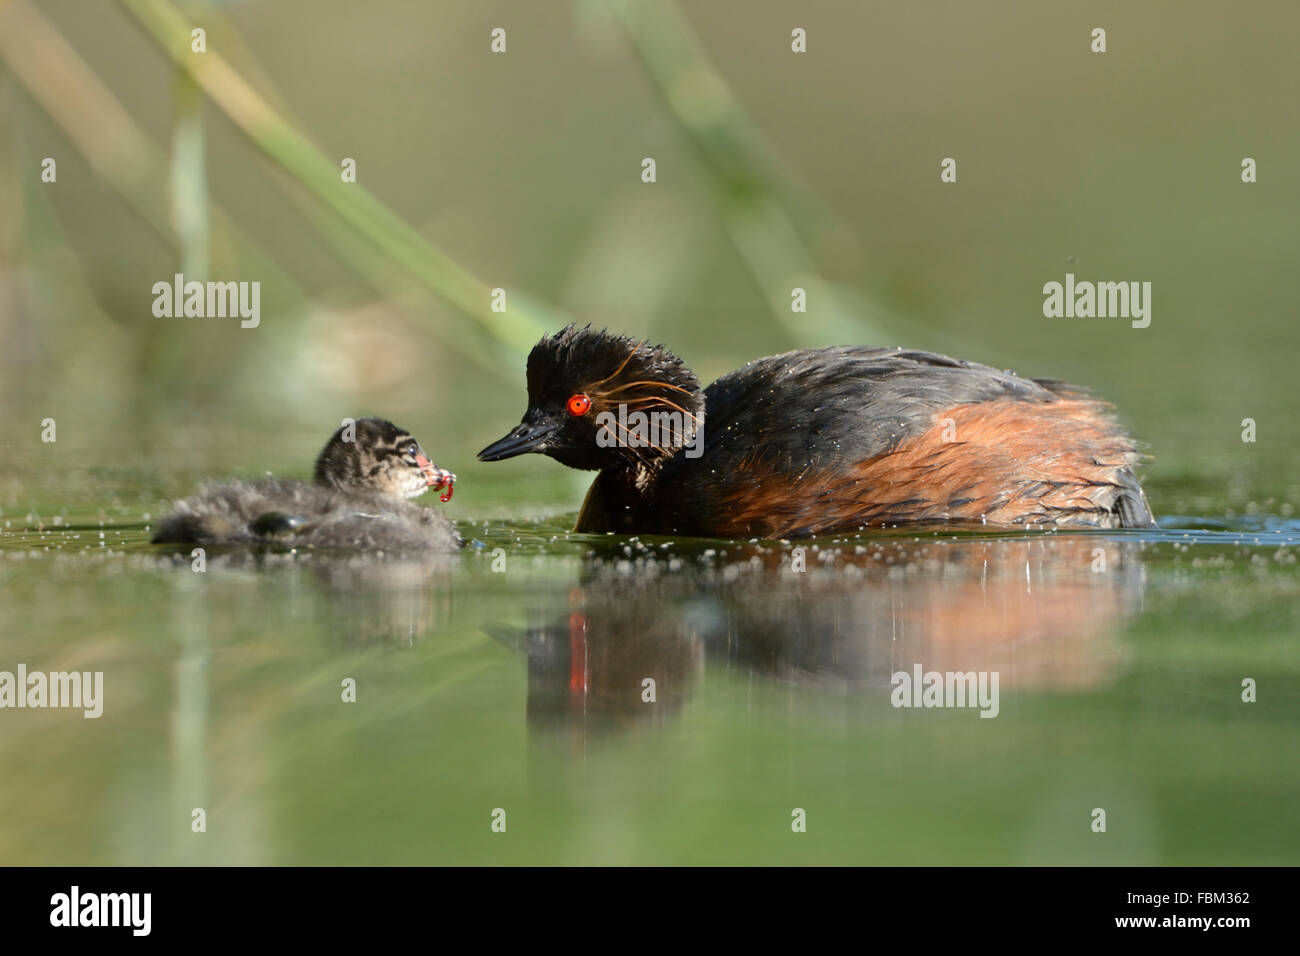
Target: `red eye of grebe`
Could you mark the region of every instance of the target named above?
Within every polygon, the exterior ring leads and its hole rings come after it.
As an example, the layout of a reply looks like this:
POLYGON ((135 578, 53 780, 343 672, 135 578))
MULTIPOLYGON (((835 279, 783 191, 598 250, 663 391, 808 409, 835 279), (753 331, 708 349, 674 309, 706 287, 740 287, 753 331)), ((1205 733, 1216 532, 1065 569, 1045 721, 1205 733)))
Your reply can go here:
POLYGON ((569 398, 567 405, 567 411, 572 415, 576 417, 583 416, 590 410, 591 402, 589 398, 583 394, 578 394, 569 398))

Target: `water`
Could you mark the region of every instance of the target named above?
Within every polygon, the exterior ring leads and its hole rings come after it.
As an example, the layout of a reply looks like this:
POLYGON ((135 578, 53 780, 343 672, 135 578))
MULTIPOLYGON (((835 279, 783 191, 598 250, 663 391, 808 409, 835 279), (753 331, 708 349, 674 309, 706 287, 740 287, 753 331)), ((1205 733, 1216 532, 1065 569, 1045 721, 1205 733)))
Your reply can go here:
POLYGON ((57 709, 0 711, 0 862, 85 864, 678 863, 1294 863, 1300 856, 1299 671, 1296 654, 1299 523, 1290 518, 1164 519, 1165 531, 1020 535, 881 533, 802 544, 569 536, 570 514, 529 521, 460 521, 470 546, 454 557, 413 561, 212 553, 202 574, 188 556, 148 545, 148 521, 119 502, 87 513, 0 514, 0 669, 103 671, 104 716, 57 709), (998 672, 998 711, 891 707, 893 672, 998 672), (1256 681, 1258 702, 1242 702, 1243 678, 1256 681), (1106 810, 1106 833, 1091 832, 1095 807, 1106 810), (192 832, 195 807, 206 812, 206 833, 192 832), (341 700, 346 678, 355 679, 355 703, 341 700), (806 814, 806 833, 791 831, 796 809, 806 814), (505 833, 493 832, 494 811, 504 811, 505 833))

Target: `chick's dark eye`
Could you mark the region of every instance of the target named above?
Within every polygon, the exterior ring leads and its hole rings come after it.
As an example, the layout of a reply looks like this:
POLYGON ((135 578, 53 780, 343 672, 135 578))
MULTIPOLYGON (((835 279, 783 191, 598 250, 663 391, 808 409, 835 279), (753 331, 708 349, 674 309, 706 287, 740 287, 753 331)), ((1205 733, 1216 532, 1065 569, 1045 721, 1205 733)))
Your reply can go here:
POLYGON ((411 457, 417 456, 418 452, 418 445, 413 442, 402 447, 401 452, 405 455, 411 457))
POLYGON ((588 396, 584 394, 576 394, 569 398, 566 405, 567 410, 570 415, 577 417, 587 414, 591 407, 591 402, 588 396))

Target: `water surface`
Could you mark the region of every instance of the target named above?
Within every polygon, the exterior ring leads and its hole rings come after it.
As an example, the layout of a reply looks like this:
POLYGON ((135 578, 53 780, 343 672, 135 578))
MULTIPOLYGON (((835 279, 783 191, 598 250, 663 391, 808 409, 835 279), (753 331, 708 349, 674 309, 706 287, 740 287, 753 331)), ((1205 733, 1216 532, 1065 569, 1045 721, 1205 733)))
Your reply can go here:
POLYGON ((209 553, 205 572, 194 572, 189 554, 148 545, 150 517, 119 502, 88 512, 0 514, 0 669, 104 671, 104 716, 54 709, 0 711, 0 859, 7 863, 130 864, 175 863, 1295 863, 1300 857, 1296 553, 1300 530, 1295 520, 1164 518, 1165 531, 1020 535, 886 532, 796 544, 568 535, 572 514, 525 521, 461 520, 463 554, 421 561, 297 554, 209 553), (998 672, 999 713, 987 720, 975 709, 893 708, 891 676, 919 664, 928 672, 998 672), (1091 832, 1093 808, 1106 809, 1107 833, 1091 832), (193 808, 206 810, 207 832, 191 832, 193 808), (1242 679, 1256 681, 1258 702, 1242 702, 1242 679), (356 702, 341 700, 344 679, 356 680, 356 702), (807 832, 791 832, 795 809, 806 812, 807 832), (492 832, 493 811, 505 810, 506 832, 492 832))

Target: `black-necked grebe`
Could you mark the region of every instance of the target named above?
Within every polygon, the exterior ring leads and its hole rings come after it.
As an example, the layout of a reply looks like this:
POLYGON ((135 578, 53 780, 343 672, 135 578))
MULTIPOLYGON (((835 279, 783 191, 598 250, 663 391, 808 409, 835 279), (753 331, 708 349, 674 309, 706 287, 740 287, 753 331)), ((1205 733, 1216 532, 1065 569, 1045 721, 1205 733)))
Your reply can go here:
POLYGON ((407 501, 432 488, 445 489, 441 500, 449 500, 456 476, 433 465, 416 440, 407 431, 381 419, 362 418, 337 430, 316 460, 313 483, 279 479, 231 481, 205 487, 199 494, 176 503, 175 508, 160 524, 152 540, 157 543, 357 549, 404 552, 453 550, 462 544, 450 520, 442 514, 407 501))
POLYGON ((527 362, 528 408, 519 427, 478 454, 486 462, 537 451, 571 467, 600 471, 588 493, 574 531, 778 539, 847 532, 883 526, 953 523, 1021 527, 1155 527, 1134 468, 1142 457, 1134 441, 1110 418, 1108 405, 1061 381, 1022 378, 1014 373, 921 351, 859 347, 802 350, 756 360, 701 389, 695 374, 668 350, 609 333, 571 325, 535 345, 527 362))

